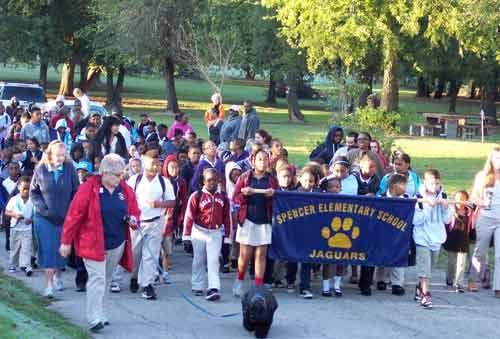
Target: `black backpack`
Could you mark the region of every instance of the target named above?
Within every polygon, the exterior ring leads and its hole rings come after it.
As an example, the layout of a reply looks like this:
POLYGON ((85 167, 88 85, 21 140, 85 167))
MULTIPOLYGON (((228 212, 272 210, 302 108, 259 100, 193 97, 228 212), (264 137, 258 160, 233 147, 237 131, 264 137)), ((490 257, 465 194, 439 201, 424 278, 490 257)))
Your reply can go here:
MULTIPOLYGON (((166 180, 162 175, 158 175, 160 183, 162 190, 162 197, 164 197, 166 189, 166 185, 164 180, 166 180)), ((140 174, 138 174, 136 180, 134 187, 134 192, 136 192, 138 184, 139 184, 142 179, 143 175, 142 173, 140 174)))

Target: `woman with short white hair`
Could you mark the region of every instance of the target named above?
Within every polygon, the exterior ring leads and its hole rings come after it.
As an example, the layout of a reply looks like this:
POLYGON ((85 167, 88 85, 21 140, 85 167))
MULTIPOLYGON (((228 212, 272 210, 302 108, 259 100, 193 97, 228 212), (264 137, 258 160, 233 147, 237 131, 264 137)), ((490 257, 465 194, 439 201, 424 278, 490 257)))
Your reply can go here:
POLYGON ((40 267, 45 268, 46 280, 45 296, 52 299, 54 292, 54 288, 59 291, 63 289, 62 281, 60 277, 61 271, 66 265, 66 260, 60 256, 58 251, 61 234, 61 229, 69 206, 77 190, 79 183, 78 177, 72 162, 69 158, 64 144, 60 141, 52 141, 48 146, 39 164, 35 169, 29 193, 35 209, 33 221, 34 231, 38 246, 38 260, 40 267))
POLYGON ((69 208, 67 217, 64 224, 61 239, 60 252, 62 256, 67 257, 71 251, 71 244, 74 244, 75 254, 83 259, 86 268, 88 272, 86 310, 91 332, 98 332, 109 323, 104 311, 104 300, 107 284, 115 267, 119 264, 131 273, 133 266, 133 259, 129 227, 136 229, 140 218, 140 213, 134 191, 127 184, 122 178, 125 168, 124 160, 118 154, 107 154, 100 163, 99 174, 91 177, 82 184, 69 208))
POLYGON ((220 94, 221 93, 215 93, 211 96, 211 100, 212 104, 209 109, 205 112, 204 119, 205 125, 206 123, 207 128, 209 128, 218 120, 224 120, 224 114, 225 114, 223 105, 222 104, 222 98, 220 94))

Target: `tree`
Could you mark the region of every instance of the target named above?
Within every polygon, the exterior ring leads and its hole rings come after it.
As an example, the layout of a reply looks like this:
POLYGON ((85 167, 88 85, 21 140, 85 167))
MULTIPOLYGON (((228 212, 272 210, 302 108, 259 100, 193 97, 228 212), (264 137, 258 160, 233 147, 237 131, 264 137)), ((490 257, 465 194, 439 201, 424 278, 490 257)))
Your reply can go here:
POLYGON ((125 54, 132 55, 138 60, 154 66, 162 67, 165 80, 167 105, 167 110, 173 112, 180 112, 175 87, 175 67, 176 59, 181 56, 180 44, 183 32, 193 16, 193 0, 128 0, 116 1, 117 10, 113 12, 113 21, 118 34, 114 44, 121 48, 125 54))

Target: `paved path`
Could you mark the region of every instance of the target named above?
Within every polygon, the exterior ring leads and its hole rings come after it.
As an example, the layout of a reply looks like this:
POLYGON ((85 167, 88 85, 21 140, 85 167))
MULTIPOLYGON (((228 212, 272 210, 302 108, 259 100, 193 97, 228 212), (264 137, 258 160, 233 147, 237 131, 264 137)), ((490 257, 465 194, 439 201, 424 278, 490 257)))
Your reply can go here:
MULTIPOLYGON (((319 297, 306 301, 282 291, 275 291, 279 305, 269 337, 290 339, 297 338, 404 338, 419 337, 428 339, 454 338, 500 338, 500 300, 492 297, 492 291, 458 294, 444 288, 442 272, 436 272, 432 288, 434 309, 425 311, 411 299, 415 280, 414 271, 411 267, 408 272, 407 295, 402 297, 392 296, 388 291, 382 292, 374 291, 373 297, 362 297, 354 286, 346 284, 343 298, 327 298, 319 297)), ((94 338, 219 338, 251 338, 241 325, 241 317, 226 319, 212 319, 187 304, 169 285, 157 285, 158 300, 152 301, 141 299, 139 294, 131 294, 128 290, 128 278, 121 294, 110 294, 108 300, 108 312, 111 325, 94 338)), ((56 300, 50 307, 60 312, 75 323, 85 327, 85 294, 74 292, 74 273, 70 268, 64 275, 66 290, 56 294, 56 300)), ((201 305, 216 313, 237 312, 241 307, 239 301, 230 295, 234 273, 222 276, 222 300, 216 304, 207 302, 202 298, 195 298, 201 305)), ((185 291, 190 291, 191 259, 177 247, 174 254, 172 276, 175 283, 185 291)), ((19 273, 11 274, 37 291, 42 292, 42 271, 37 271, 30 279, 19 273)), ((2 233, 0 244, 0 264, 6 266, 6 254, 3 248, 4 237, 2 233)), ((319 281, 313 281, 313 292, 319 292, 319 281)))

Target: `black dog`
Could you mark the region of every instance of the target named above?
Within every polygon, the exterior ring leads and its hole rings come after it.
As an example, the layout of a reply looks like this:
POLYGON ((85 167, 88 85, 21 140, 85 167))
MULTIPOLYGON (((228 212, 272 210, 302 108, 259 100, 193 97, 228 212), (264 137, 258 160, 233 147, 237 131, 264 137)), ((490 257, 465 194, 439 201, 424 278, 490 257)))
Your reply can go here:
POLYGON ((273 321, 274 313, 278 307, 277 301, 273 294, 266 288, 262 286, 254 286, 244 295, 242 300, 243 320, 243 325, 247 331, 255 331, 255 336, 258 338, 266 338, 269 330, 273 321))

